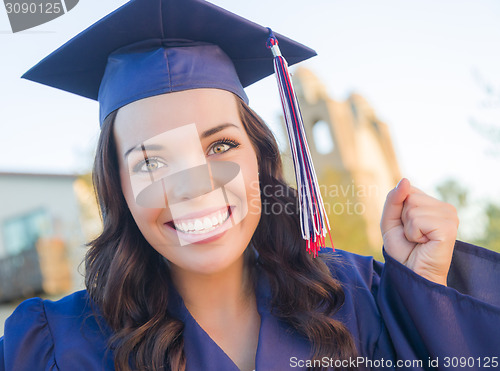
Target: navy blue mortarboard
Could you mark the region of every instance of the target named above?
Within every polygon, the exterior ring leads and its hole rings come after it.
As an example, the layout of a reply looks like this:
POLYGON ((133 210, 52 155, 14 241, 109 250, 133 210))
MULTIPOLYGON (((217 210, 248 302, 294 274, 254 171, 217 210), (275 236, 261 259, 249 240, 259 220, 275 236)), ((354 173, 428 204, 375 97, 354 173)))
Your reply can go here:
MULTIPOLYGON (((268 29, 203 0, 132 0, 86 29, 48 56, 24 74, 24 78, 64 90, 99 101, 101 125, 109 113, 131 102, 154 95, 197 88, 220 88, 234 93, 248 103, 248 99, 243 88, 273 73, 272 57, 266 47, 268 29)), ((283 36, 279 36, 280 46, 291 65, 316 55, 313 50, 283 36)))

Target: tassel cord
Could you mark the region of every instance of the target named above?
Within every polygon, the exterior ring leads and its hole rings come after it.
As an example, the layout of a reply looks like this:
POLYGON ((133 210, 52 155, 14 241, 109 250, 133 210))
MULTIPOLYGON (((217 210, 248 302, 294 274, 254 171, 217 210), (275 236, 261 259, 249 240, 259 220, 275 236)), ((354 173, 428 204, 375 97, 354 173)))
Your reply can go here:
POLYGON ((307 142, 301 113, 296 94, 292 85, 287 63, 281 54, 278 46, 278 42, 270 28, 266 46, 272 50, 274 58, 274 66, 287 130, 296 178, 299 197, 300 213, 300 221, 302 236, 307 242, 307 251, 316 257, 319 251, 324 245, 327 231, 331 242, 330 227, 319 188, 316 173, 312 163, 312 159, 307 142))

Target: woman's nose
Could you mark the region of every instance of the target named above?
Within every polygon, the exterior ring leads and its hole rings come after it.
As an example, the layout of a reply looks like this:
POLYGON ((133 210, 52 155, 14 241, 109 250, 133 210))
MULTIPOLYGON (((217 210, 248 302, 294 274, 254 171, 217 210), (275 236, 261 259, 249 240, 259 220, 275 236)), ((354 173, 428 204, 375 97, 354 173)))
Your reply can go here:
POLYGON ((210 169, 207 163, 178 172, 164 179, 166 198, 169 204, 180 202, 195 198, 201 196, 214 190, 215 186, 214 181, 210 173, 210 169))

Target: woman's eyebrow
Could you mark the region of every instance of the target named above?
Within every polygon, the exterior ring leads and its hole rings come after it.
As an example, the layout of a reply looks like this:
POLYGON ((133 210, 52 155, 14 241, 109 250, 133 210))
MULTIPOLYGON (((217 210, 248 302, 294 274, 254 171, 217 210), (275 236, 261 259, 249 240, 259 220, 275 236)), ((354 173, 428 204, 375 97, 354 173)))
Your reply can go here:
POLYGON ((241 129, 237 126, 231 123, 226 123, 222 124, 207 130, 202 133, 200 137, 202 138, 200 139, 204 139, 221 131, 227 128, 228 127, 234 127, 239 130, 241 129))
POLYGON ((165 148, 161 145, 154 144, 150 144, 145 146, 142 144, 140 144, 131 148, 125 152, 124 157, 126 159, 130 153, 134 151, 153 150, 162 150, 165 148))
MULTIPOLYGON (((204 139, 217 133, 229 127, 234 127, 239 130, 241 129, 237 126, 231 123, 224 123, 209 129, 208 129, 201 134, 201 138, 204 139)), ((124 156, 125 160, 131 152, 136 151, 142 151, 141 144, 138 145, 133 147, 129 149, 125 152, 124 156)), ((147 150, 161 150, 165 148, 161 145, 150 144, 145 146, 146 151, 147 150)))

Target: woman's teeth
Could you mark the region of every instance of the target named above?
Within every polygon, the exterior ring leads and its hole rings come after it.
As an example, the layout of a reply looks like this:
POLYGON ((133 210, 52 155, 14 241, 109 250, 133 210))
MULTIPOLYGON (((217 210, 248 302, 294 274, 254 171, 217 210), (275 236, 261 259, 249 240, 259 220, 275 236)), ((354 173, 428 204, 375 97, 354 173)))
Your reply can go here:
POLYGON ((200 234, 209 232, 215 229, 224 223, 228 219, 229 215, 229 210, 227 209, 224 211, 218 211, 201 218, 188 219, 181 221, 174 221, 175 228, 180 231, 184 233, 196 234, 200 234))

